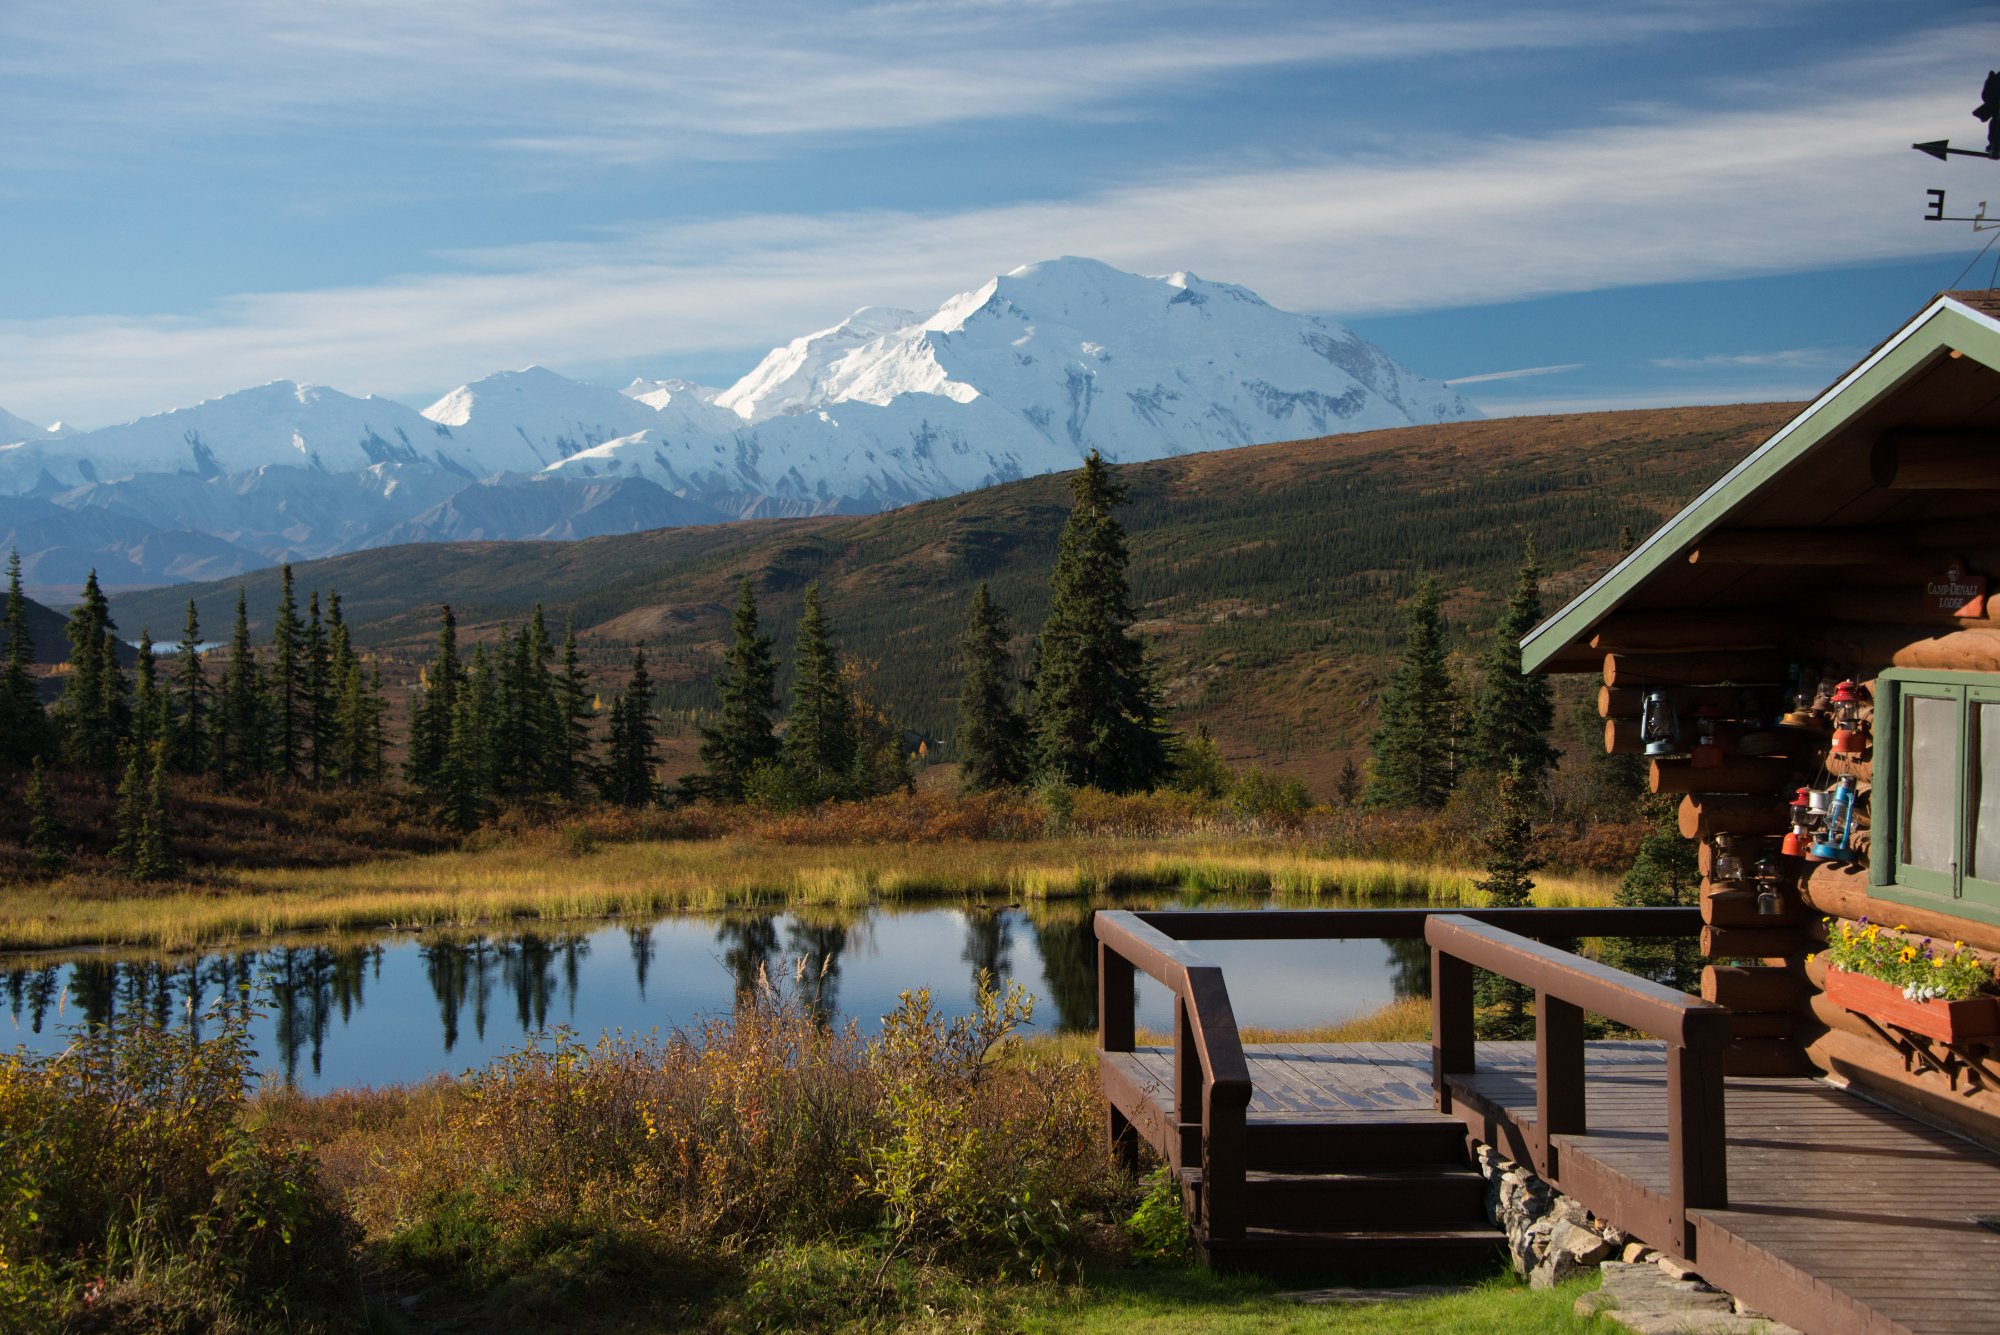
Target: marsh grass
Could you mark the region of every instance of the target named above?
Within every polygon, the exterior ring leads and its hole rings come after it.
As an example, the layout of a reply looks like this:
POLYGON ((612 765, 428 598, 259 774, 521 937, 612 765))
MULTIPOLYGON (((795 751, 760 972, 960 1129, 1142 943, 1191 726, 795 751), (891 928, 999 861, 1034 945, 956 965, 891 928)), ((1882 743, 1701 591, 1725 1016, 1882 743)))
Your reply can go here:
MULTIPOLYGON (((18 885, 0 900, 0 948, 22 950, 77 946, 120 946, 183 950, 305 931, 421 930, 509 923, 655 916, 674 911, 715 911, 764 906, 849 908, 928 901, 1080 901, 1138 891, 1260 895, 1299 905, 1381 902, 1478 903, 1474 869, 1330 854, 1274 837, 1205 839, 1072 836, 1031 840, 825 846, 748 837, 596 844, 567 853, 555 841, 512 843, 318 869, 264 869, 241 872, 227 887, 185 888, 139 897, 59 883, 18 885)), ((1543 878, 1536 902, 1553 905, 1606 904, 1615 883, 1607 876, 1587 873, 1543 878)))

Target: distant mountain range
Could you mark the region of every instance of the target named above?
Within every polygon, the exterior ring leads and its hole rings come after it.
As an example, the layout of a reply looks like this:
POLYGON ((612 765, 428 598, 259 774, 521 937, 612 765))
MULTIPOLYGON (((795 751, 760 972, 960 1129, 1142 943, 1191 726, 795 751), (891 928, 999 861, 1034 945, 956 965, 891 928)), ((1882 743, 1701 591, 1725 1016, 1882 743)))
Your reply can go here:
MULTIPOLYGON (((1122 467, 1134 603, 1176 727, 1207 726, 1231 759, 1282 767, 1330 794, 1343 757, 1364 749, 1377 692, 1395 664, 1407 598, 1419 571, 1438 577, 1454 642, 1476 651, 1508 597, 1529 535, 1548 574, 1544 605, 1559 606, 1620 556, 1620 532, 1653 529, 1796 412, 1796 405, 1770 404, 1516 418, 1395 429, 1193 454, 1122 467)), ((1024 669, 1047 610, 1050 571, 1070 503, 1064 477, 1043 475, 872 515, 779 518, 550 542, 461 542, 358 551, 297 567, 298 590, 338 591, 356 639, 380 658, 396 700, 432 651, 441 601, 454 607, 463 643, 489 642, 541 603, 555 626, 574 620, 588 663, 618 681, 641 643, 657 685, 676 766, 693 766, 690 711, 713 709, 716 674, 740 580, 752 579, 781 660, 788 665, 805 586, 818 581, 844 653, 865 666, 867 687, 901 725, 948 743, 954 729, 958 642, 978 583, 1014 614, 1016 663, 1024 669)), ((279 599, 279 572, 265 569, 238 579, 120 594, 111 603, 122 633, 178 631, 192 597, 208 635, 223 634, 243 587, 255 636, 264 637, 279 599)), ((1581 703, 1596 749, 1602 736, 1593 696, 1570 684, 1564 707, 1581 703)))
POLYGON ((860 514, 1074 467, 1091 447, 1122 462, 1336 433, 1477 417, 1450 387, 1414 374, 1334 321, 1279 311, 1244 288, 1183 273, 1149 279, 1085 259, 1068 258, 1022 267, 946 302, 930 315, 873 307, 774 350, 736 385, 719 390, 677 380, 639 380, 621 391, 575 381, 539 367, 493 375, 455 390, 421 413, 395 401, 283 380, 98 431, 40 427, 1 411, 0 547, 19 548, 29 584, 44 589, 74 588, 93 567, 106 585, 127 587, 215 579, 286 561, 411 542, 578 538, 755 517, 860 514))

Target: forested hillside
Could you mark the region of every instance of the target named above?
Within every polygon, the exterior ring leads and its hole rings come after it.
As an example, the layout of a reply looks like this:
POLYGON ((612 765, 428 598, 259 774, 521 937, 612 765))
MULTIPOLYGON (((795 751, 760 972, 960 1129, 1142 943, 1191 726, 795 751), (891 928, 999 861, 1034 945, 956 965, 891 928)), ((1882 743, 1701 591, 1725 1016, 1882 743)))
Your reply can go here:
MULTIPOLYGON (((1528 535, 1538 543, 1550 607, 1559 605, 1617 556, 1622 529, 1644 534, 1784 421, 1793 404, 1688 408, 1450 423, 1199 454, 1120 468, 1140 625, 1161 664, 1176 726, 1207 725, 1229 758, 1274 766, 1326 789, 1345 755, 1363 748, 1406 598, 1421 571, 1438 577, 1452 635, 1484 634, 1500 610, 1528 535)), ((607 663, 634 644, 646 646, 669 731, 714 703, 712 675, 722 653, 737 581, 750 575, 786 666, 805 584, 818 580, 841 647, 869 667, 874 694, 906 728, 947 740, 954 727, 955 652, 974 588, 983 579, 1013 616, 1020 664, 1046 609, 1049 568, 1069 501, 1064 477, 1051 475, 870 516, 746 522, 559 543, 479 543, 409 546, 350 554, 294 568, 302 586, 339 590, 358 643, 385 652, 392 688, 429 650, 440 602, 450 602, 469 641, 493 635, 541 602, 557 626, 567 614, 607 663)), ((188 597, 197 597, 204 628, 226 625, 241 583, 256 614, 277 606, 278 574, 270 570, 225 582, 123 595, 112 606, 124 634, 180 626, 188 597)))

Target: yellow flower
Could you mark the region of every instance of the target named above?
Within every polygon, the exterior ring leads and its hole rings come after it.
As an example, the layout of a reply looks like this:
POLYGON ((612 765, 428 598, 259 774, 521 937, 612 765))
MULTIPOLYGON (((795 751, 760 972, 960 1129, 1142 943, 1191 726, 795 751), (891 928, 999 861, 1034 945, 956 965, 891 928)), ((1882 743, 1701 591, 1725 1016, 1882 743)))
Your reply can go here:
POLYGON ((1933 959, 1933 968, 1940 969, 1945 968, 1948 962, 1945 957, 1940 956, 1933 959))
POLYGON ((1811 963, 1816 957, 1816 953, 1809 953, 1805 958, 1805 963, 1811 963))
POLYGON ((1912 962, 1917 956, 1917 949, 1913 946, 1906 946, 1898 955, 1899 962, 1912 962))

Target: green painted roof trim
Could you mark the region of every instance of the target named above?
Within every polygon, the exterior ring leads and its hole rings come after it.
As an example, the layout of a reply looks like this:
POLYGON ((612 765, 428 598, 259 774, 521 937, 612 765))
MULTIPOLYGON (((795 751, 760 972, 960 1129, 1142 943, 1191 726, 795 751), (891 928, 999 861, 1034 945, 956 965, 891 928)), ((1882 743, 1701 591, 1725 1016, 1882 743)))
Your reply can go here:
POLYGON ((2000 322, 1949 298, 1941 297, 1659 529, 1646 538, 1609 571, 1522 640, 1523 670, 1536 671, 1597 623, 1662 566, 1676 559, 1719 524, 1735 507, 1845 423, 1901 384, 1941 352, 1954 349, 2000 371, 2000 322))

